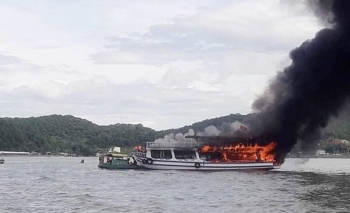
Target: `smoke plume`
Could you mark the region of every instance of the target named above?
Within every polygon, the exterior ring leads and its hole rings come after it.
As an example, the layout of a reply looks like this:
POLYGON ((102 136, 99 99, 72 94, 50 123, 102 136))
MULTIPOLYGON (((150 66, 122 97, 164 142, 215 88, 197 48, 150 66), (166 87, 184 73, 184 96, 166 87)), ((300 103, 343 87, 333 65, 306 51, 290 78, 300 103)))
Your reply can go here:
POLYGON ((319 31, 313 39, 305 41, 300 47, 296 48, 289 53, 293 63, 288 67, 278 73, 267 88, 264 94, 253 103, 253 109, 261 114, 258 122, 252 122, 251 127, 255 134, 260 136, 266 135, 269 140, 274 140, 277 144, 275 150, 277 161, 282 163, 286 155, 298 141, 301 141, 302 147, 306 149, 312 146, 318 140, 322 128, 326 127, 329 120, 332 116, 336 116, 340 109, 350 98, 350 0, 311 0, 306 2, 318 18, 329 23, 330 27, 319 31))
POLYGON ((206 137, 208 136, 224 144, 237 142, 233 138, 248 138, 260 145, 266 145, 273 141, 277 144, 273 151, 275 155, 275 160, 279 163, 283 163, 286 156, 299 140, 304 151, 313 147, 318 141, 324 128, 332 117, 336 117, 344 105, 350 101, 350 0, 299 0, 306 4, 320 21, 325 24, 326 28, 318 32, 314 38, 306 41, 290 52, 291 65, 279 72, 267 87, 262 96, 255 100, 252 107, 258 113, 241 122, 225 123, 218 127, 212 126, 206 127, 203 132, 194 133, 192 129, 184 135, 182 133, 166 135, 164 138, 155 140, 166 142, 192 140, 184 137, 193 135, 206 137), (243 126, 244 131, 239 130, 243 126))
POLYGON ((173 133, 164 136, 164 138, 160 138, 155 140, 155 142, 184 142, 188 141, 189 142, 193 140, 189 138, 186 138, 186 136, 200 136, 207 137, 220 136, 241 137, 247 137, 248 132, 248 128, 247 124, 244 124, 239 121, 235 121, 231 123, 224 122, 218 127, 211 125, 205 128, 204 127, 204 131, 199 131, 195 133, 194 129, 189 129, 187 133, 184 134, 180 133, 175 134, 173 133), (246 128, 246 130, 242 131, 242 127, 246 128))

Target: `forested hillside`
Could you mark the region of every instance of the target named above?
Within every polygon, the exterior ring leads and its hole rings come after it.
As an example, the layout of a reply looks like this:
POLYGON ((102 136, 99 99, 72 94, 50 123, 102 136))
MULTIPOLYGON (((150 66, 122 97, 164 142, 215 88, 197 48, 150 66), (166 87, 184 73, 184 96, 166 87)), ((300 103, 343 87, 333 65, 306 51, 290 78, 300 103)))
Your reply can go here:
POLYGON ((325 136, 329 136, 333 137, 350 141, 350 105, 347 105, 347 106, 344 110, 339 113, 337 117, 333 118, 326 129, 325 130, 325 136))
POLYGON ((63 152, 88 155, 95 153, 96 150, 106 148, 113 146, 131 146, 153 140, 155 136, 155 131, 140 124, 136 125, 126 124, 118 124, 106 126, 99 126, 89 121, 71 116, 52 115, 34 118, 4 118, 0 119, 0 150, 25 151, 33 151, 42 153, 47 152, 63 152))
MULTIPOLYGON (((0 118, 0 150, 37 152, 41 153, 50 152, 58 153, 60 152, 73 153, 81 155, 93 155, 96 151, 109 148, 112 146, 133 146, 141 144, 145 145, 145 142, 152 141, 156 138, 161 138, 170 133, 185 133, 192 128, 195 132, 202 131, 208 126, 213 125, 219 128, 224 123, 230 123, 236 121, 244 122, 255 118, 256 114, 240 115, 242 114, 230 114, 230 115, 209 119, 176 129, 158 131, 145 127, 140 124, 135 125, 129 124, 118 124, 106 126, 100 126, 86 120, 68 115, 66 116, 59 115, 25 118, 0 118)), ((328 137, 350 140, 350 110, 344 110, 337 118, 332 120, 327 128, 325 129, 321 143, 326 143, 328 137)))

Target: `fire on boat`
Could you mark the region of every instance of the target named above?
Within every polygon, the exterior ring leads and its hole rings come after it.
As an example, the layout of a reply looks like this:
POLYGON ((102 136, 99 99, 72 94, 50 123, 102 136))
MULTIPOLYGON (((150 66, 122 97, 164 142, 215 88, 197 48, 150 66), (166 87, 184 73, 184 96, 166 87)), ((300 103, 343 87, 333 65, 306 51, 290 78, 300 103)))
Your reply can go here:
POLYGON ((271 143, 265 146, 261 146, 256 144, 241 144, 225 146, 205 145, 199 150, 199 154, 200 153, 207 156, 209 161, 224 162, 274 162, 274 156, 271 152, 276 145, 273 141, 271 143), (215 157, 211 159, 210 157, 215 157))

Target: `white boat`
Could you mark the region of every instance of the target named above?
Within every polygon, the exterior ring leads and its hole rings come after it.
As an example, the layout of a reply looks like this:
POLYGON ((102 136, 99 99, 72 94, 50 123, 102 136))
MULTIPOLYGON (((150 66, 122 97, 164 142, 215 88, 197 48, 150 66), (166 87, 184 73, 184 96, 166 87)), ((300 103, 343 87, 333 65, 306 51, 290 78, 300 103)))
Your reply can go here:
POLYGON ((203 152, 203 145, 192 139, 191 141, 183 142, 147 142, 146 151, 144 152, 137 151, 133 153, 138 165, 148 169, 163 170, 201 170, 205 171, 212 170, 269 170, 279 168, 273 160, 266 160, 266 155, 264 160, 258 159, 259 158, 252 160, 251 154, 249 160, 223 160, 221 155, 225 152, 217 153, 219 152, 203 152))

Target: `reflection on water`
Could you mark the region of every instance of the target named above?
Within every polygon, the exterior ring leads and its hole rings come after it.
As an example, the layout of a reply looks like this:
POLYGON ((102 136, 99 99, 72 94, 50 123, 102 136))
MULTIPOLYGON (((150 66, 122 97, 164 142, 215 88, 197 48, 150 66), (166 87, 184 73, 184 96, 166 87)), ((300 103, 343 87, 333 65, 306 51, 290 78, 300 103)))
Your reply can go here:
POLYGON ((6 163, 0 166, 0 193, 2 197, 0 201, 0 212, 172 212, 267 212, 271 213, 288 212, 304 213, 302 212, 350 212, 350 205, 348 201, 350 197, 350 160, 338 159, 312 159, 308 160, 294 159, 288 159, 280 170, 265 173, 261 172, 204 172, 131 170, 121 171, 115 171, 101 170, 97 168, 98 158, 85 158, 85 163, 81 164, 78 158, 13 157, 6 159, 6 163))

